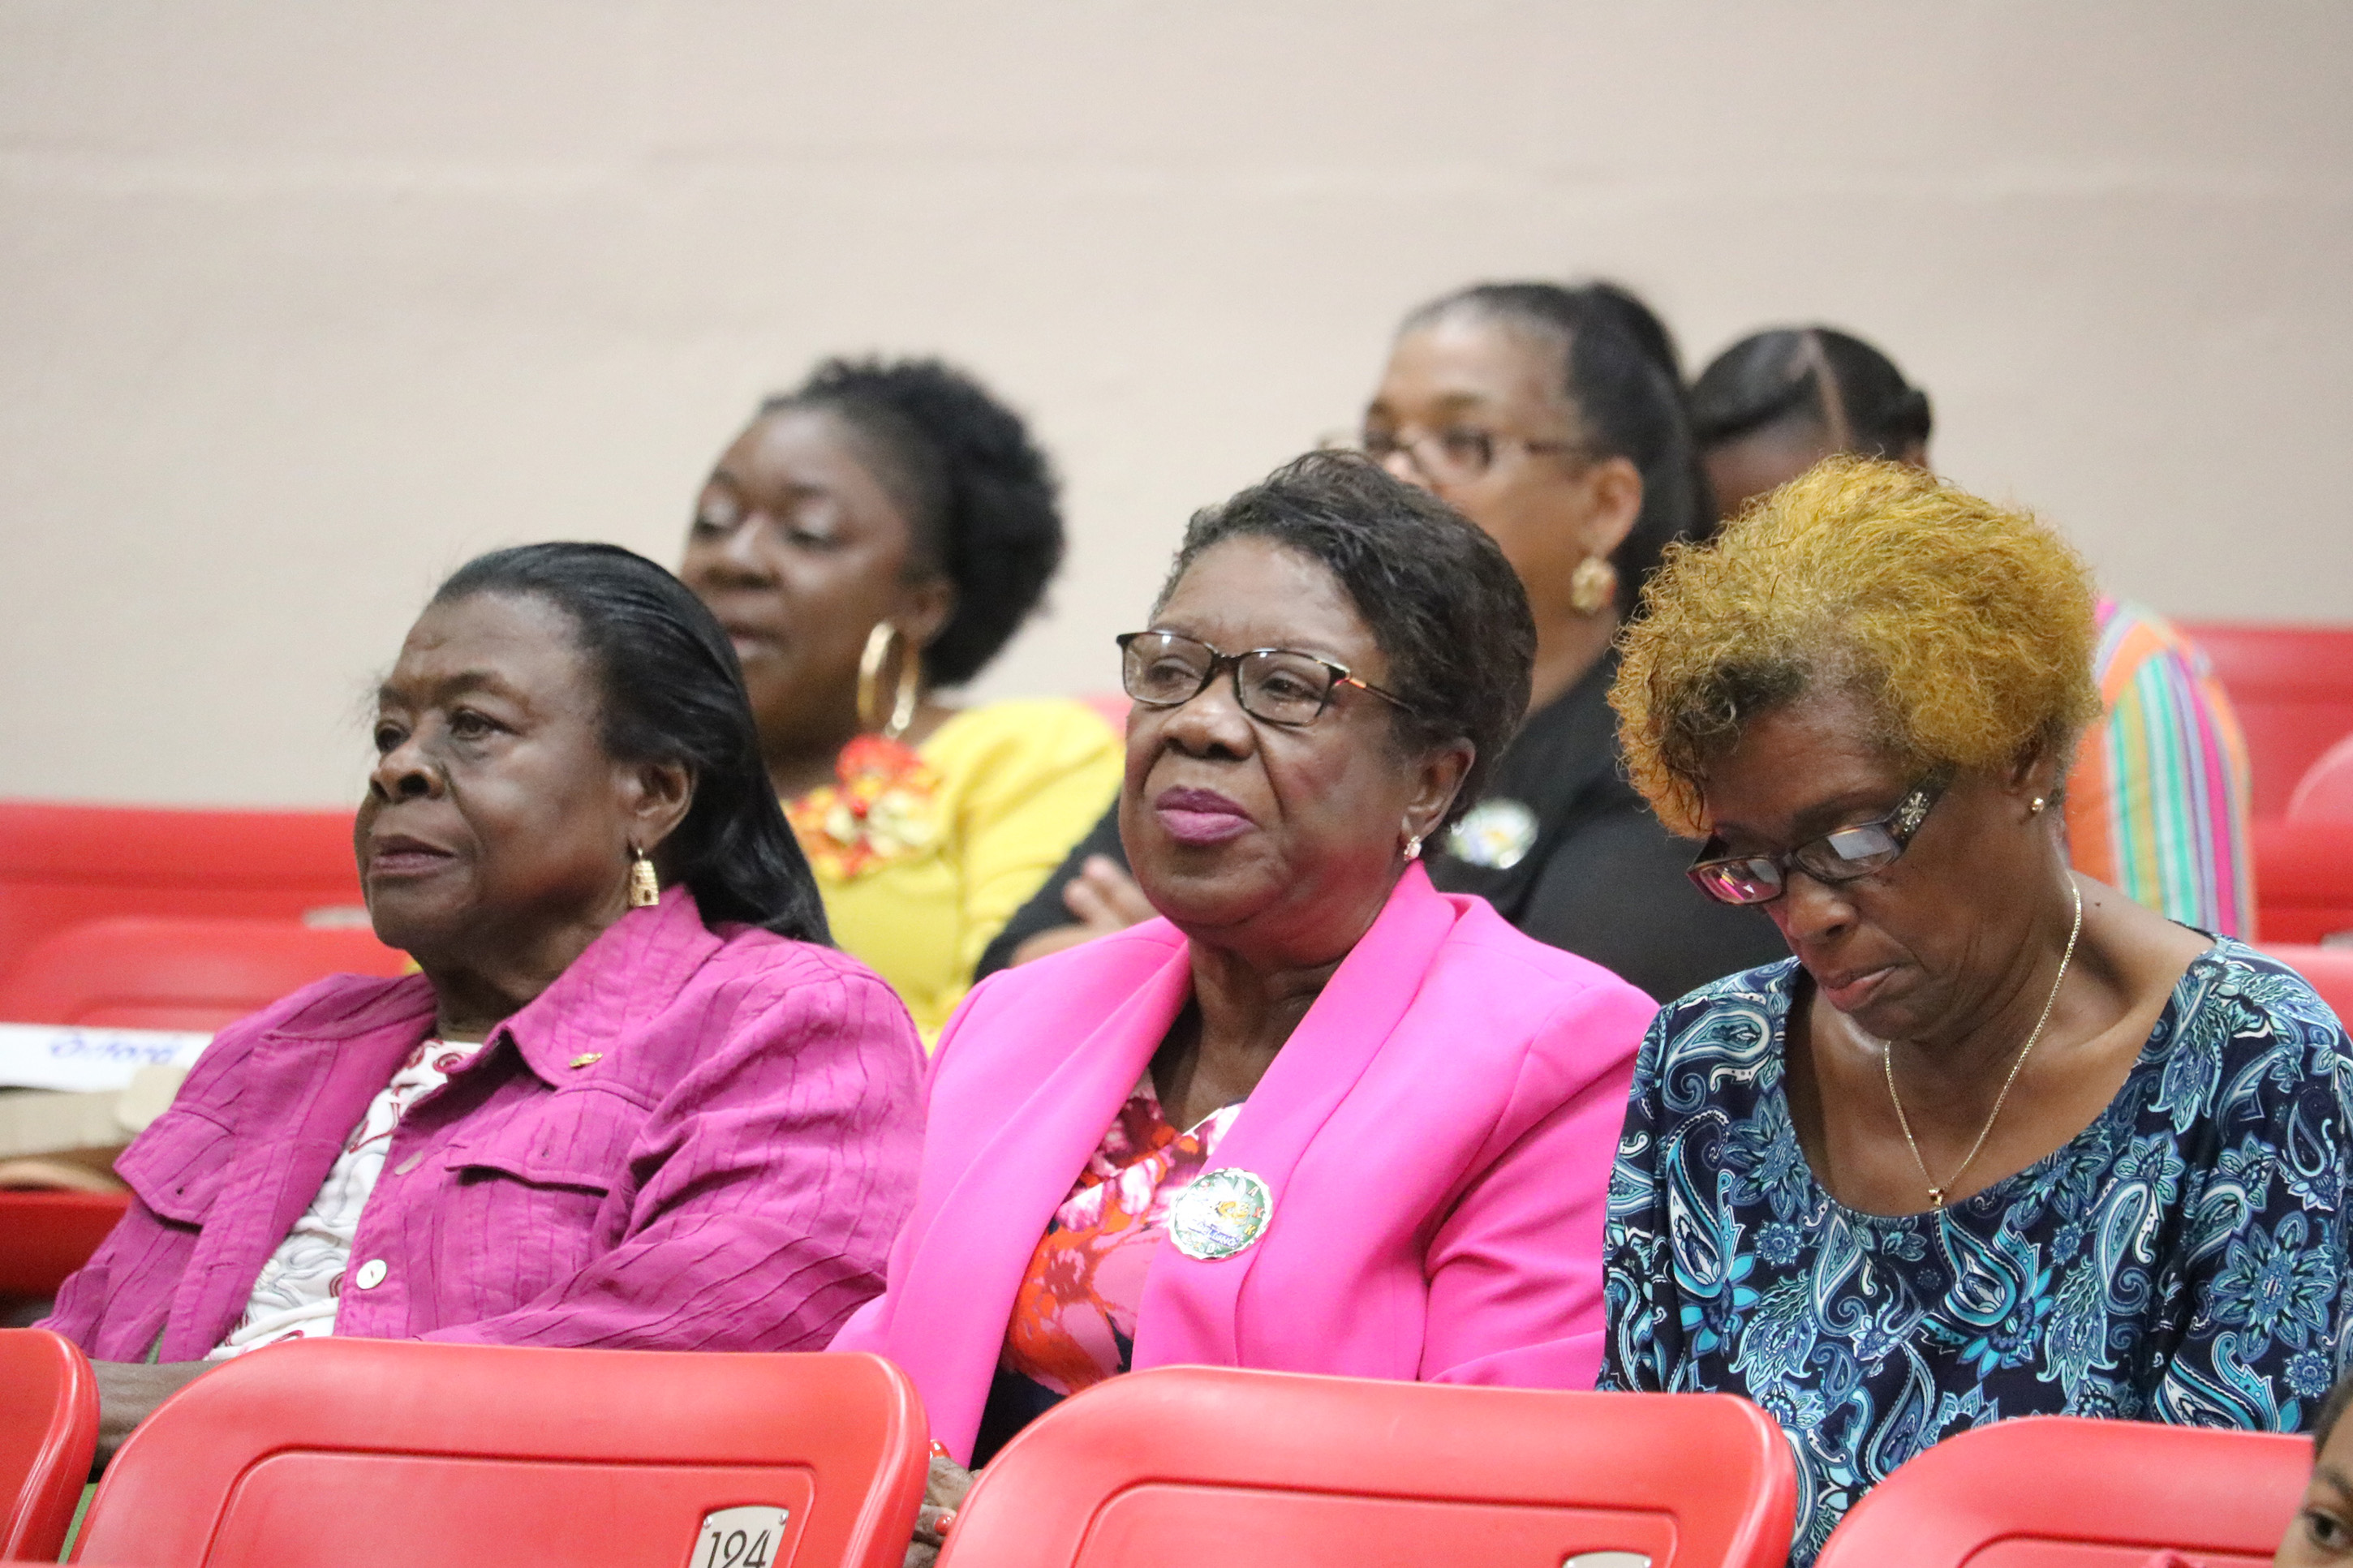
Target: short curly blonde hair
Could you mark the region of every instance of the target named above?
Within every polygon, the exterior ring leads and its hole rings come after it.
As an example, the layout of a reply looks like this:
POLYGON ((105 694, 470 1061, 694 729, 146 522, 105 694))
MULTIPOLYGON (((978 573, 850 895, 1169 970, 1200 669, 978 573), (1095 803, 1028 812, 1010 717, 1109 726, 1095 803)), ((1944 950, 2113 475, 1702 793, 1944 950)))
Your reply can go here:
POLYGON ((1676 545, 1644 591, 1641 613, 1622 637, 1622 663, 1611 693, 1632 782, 1671 829, 1694 838, 1707 832, 1703 798, 1708 763, 1736 744, 1747 721, 1815 689, 1853 693, 1877 716, 1881 745, 1917 769, 1996 769, 2047 747, 2063 770, 2081 730, 2101 713, 2091 666, 2096 634, 2094 591, 2084 562, 2052 530, 2028 514, 1996 506, 1906 465, 1838 456, 1769 495, 1706 545, 1676 545))

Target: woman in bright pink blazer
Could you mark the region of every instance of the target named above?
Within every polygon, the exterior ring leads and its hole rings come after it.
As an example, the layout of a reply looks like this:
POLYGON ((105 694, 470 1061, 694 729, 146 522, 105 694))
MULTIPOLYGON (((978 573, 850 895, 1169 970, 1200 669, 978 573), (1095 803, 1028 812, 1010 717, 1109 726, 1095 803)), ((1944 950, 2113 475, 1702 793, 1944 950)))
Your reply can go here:
POLYGON ((1520 583, 1492 542, 1439 501, 1356 458, 1318 453, 1195 518, 1149 631, 1122 640, 1131 713, 1121 827, 1141 887, 1164 918, 990 978, 946 1028, 930 1077, 928 1128, 914 1214, 893 1245, 886 1288, 833 1342, 891 1355, 921 1387, 935 1438, 974 1464, 1056 1397, 1135 1366, 1194 1363, 1410 1379, 1575 1388, 1592 1384, 1604 1326, 1600 1251, 1606 1183, 1649 998, 1592 963, 1521 936, 1479 899, 1437 894, 1416 860, 1421 842, 1464 811, 1525 706, 1534 633, 1520 583))

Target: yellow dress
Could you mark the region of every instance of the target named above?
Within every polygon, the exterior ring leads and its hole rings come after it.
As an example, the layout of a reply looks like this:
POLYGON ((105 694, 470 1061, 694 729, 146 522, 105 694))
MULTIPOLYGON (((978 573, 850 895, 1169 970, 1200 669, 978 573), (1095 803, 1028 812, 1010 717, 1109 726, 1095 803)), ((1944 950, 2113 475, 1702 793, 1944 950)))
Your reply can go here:
POLYGON ((870 734, 850 742, 837 761, 837 780, 786 804, 786 813, 816 874, 836 944, 880 973, 905 1002, 928 1047, 965 994, 982 951, 1097 820, 1119 790, 1124 745, 1101 715, 1075 700, 1045 699, 1006 701, 959 712, 915 749, 870 734))

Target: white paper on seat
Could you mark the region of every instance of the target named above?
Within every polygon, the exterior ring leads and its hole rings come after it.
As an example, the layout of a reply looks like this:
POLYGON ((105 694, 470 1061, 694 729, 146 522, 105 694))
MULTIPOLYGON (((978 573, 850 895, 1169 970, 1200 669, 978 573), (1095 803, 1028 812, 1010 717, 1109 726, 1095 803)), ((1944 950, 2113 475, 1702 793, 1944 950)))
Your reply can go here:
POLYGON ((141 1069, 152 1066, 192 1066, 212 1037, 210 1033, 6 1023, 0 1025, 0 1087, 40 1089, 84 1092, 119 1090, 141 1069))

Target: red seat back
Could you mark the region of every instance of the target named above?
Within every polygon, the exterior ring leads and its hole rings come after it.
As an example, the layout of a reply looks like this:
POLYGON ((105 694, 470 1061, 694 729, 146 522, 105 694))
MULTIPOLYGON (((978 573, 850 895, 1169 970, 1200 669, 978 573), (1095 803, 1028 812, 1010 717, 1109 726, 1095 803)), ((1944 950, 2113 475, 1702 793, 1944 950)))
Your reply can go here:
POLYGON ((130 1437, 101 1482, 75 1547, 75 1558, 161 1568, 431 1568, 512 1560, 598 1568, 898 1568, 925 1484, 928 1428, 905 1373, 876 1355, 579 1351, 322 1338, 273 1346, 227 1363, 170 1398, 130 1437))
POLYGON ((128 1209, 129 1194, 0 1190, 0 1296, 52 1297, 65 1279, 85 1263, 128 1209))
POLYGON ((0 1330, 0 1558, 56 1560, 79 1500, 97 1443, 100 1408, 94 1376, 81 1352, 63 1337, 41 1329, 0 1330))
POLYGON ((2257 929, 2262 941, 2312 944, 2339 931, 2353 931, 2353 821, 2283 819, 2253 822, 2251 826, 2258 910, 2257 929))
POLYGON ((2338 740, 2307 770, 2296 786, 2286 814, 2292 819, 2353 820, 2353 732, 2338 740))
POLYGON ((36 942, 80 921, 126 915, 264 918, 296 921, 321 910, 352 912, 362 905, 352 843, 353 812, 202 810, 0 801, 0 976, 36 942))
POLYGON ((2172 1548, 2206 1568, 2228 1564, 2268 1564, 2297 1507, 2313 1462, 2312 1443, 2305 1437, 2043 1415, 1998 1423, 1950 1436, 1898 1468, 1836 1527, 1816 1568, 2139 1568, 2152 1552, 2172 1548))
POLYGON ((1124 734, 1127 717, 1134 702, 1123 690, 1090 691, 1078 699, 1101 716, 1115 732, 1124 734))
POLYGON ((2353 949, 2266 942, 2260 949, 2267 955, 2296 970, 2337 1015, 2340 1022, 2353 1018, 2353 949))
POLYGON ((1186 1367, 1148 1370, 1111 1380, 1057 1405, 1024 1430, 987 1467, 954 1524, 939 1568, 1177 1568, 1205 1560, 1220 1568, 1367 1568, 1574 1564, 1586 1553, 1636 1552, 1656 1568, 1776 1568, 1786 1559, 1795 1511, 1795 1471, 1789 1448, 1769 1416, 1733 1396, 1552 1393, 1186 1367))
POLYGON ((381 944, 368 929, 312 929, 292 921, 127 917, 79 923, 37 943, 0 981, 0 1021, 164 1029, 217 1029, 327 975, 344 972, 395 977, 406 970, 406 955, 381 944))
POLYGON ((2253 778, 2252 813, 2258 820, 2284 816, 2298 783, 2311 764, 2339 738, 2353 732, 2353 627, 2252 623, 2206 623, 2180 626, 2208 655, 2232 706, 2248 747, 2253 778))

